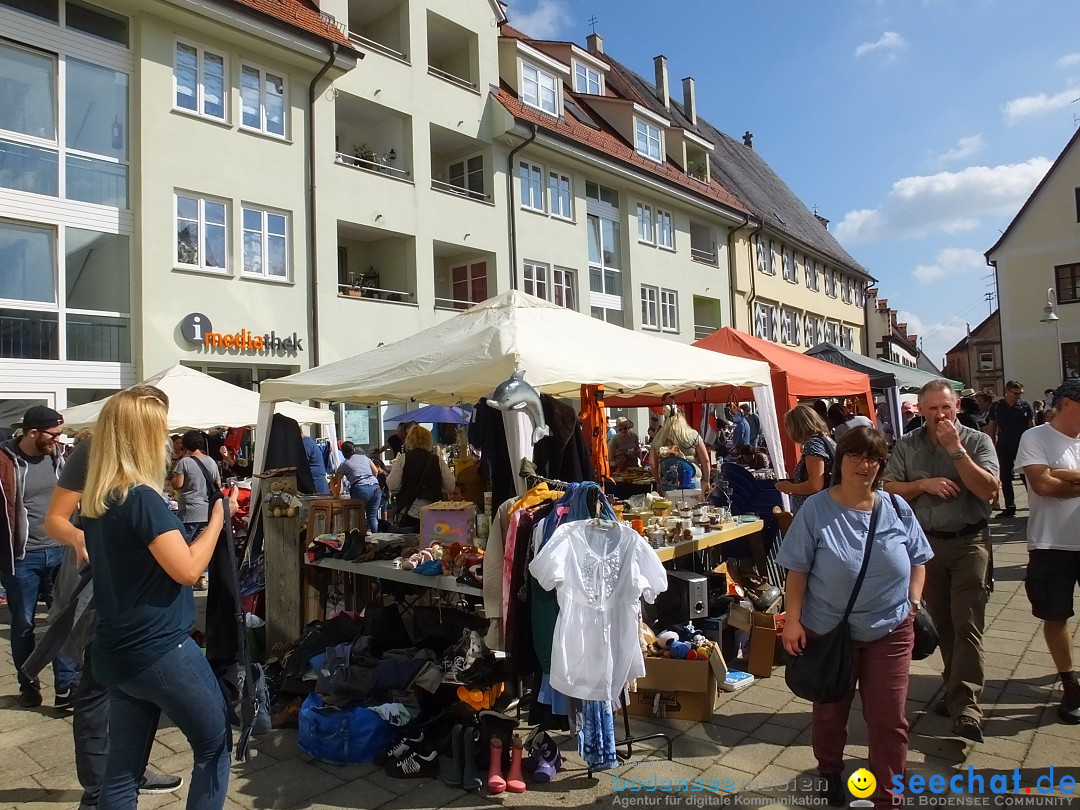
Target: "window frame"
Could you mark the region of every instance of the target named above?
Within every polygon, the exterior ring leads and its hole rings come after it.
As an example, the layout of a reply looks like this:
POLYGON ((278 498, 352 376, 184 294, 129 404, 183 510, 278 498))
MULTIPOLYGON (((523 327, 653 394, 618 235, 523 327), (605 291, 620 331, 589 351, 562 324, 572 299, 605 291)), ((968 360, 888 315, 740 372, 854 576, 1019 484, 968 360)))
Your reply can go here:
POLYGON ((781 259, 783 276, 784 280, 790 283, 798 283, 795 251, 786 245, 781 244, 781 259))
POLYGON ((291 236, 291 217, 289 212, 255 204, 241 202, 240 207, 241 249, 240 276, 244 278, 257 279, 281 283, 289 283, 293 282, 291 254, 292 241, 291 236), (260 249, 263 269, 259 272, 254 272, 248 269, 244 252, 244 237, 250 230, 243 221, 247 212, 260 213, 260 249), (272 275, 269 271, 269 245, 272 237, 282 237, 285 242, 285 276, 272 275), (270 216, 284 218, 284 234, 271 234, 269 228, 270 216))
POLYGON ((657 207, 655 210, 656 244, 659 248, 672 251, 676 251, 674 216, 673 212, 668 210, 657 207), (666 218, 667 224, 666 230, 662 225, 662 222, 666 218), (668 237, 668 241, 664 241, 663 237, 666 231, 668 237))
POLYGON ((529 160, 518 160, 518 187, 520 207, 525 210, 542 214, 547 213, 544 183, 545 172, 544 167, 529 160), (539 197, 539 206, 532 204, 537 196, 539 197), (526 184, 528 188, 528 202, 526 198, 526 184), (523 176, 523 171, 528 172, 528 178, 523 176), (538 190, 535 183, 538 182, 538 190))
POLYGON ((548 180, 547 185, 549 211, 550 217, 570 222, 574 222, 574 204, 573 179, 571 175, 549 168, 547 175, 548 180), (566 202, 569 213, 562 213, 562 189, 557 186, 564 180, 566 184, 566 202), (555 204, 557 198, 560 205, 555 204))
POLYGON ((446 185, 451 193, 455 193, 483 201, 488 201, 489 195, 486 190, 487 170, 483 152, 476 152, 465 156, 446 164, 446 185), (480 176, 482 181, 482 190, 478 192, 469 186, 469 179, 476 174, 469 169, 469 162, 477 158, 481 160, 480 176), (461 164, 464 185, 460 186, 455 185, 451 179, 453 174, 452 168, 461 164))
POLYGON ((248 132, 256 133, 280 140, 289 140, 290 134, 289 120, 290 116, 289 91, 289 81, 288 76, 263 67, 256 62, 248 60, 240 60, 239 66, 238 87, 240 102, 239 129, 248 132), (259 126, 255 127, 244 122, 244 114, 243 81, 246 69, 259 72, 259 126), (282 133, 277 133, 268 129, 266 81, 268 74, 280 79, 282 84, 282 133))
POLYGON ((1059 305, 1080 302, 1080 261, 1054 266, 1054 288, 1056 300, 1059 305), (1063 271, 1071 277, 1072 293, 1068 295, 1064 294, 1063 279, 1063 271))
POLYGON ((557 118, 561 116, 561 81, 558 76, 524 59, 520 59, 520 88, 519 99, 527 106, 557 118), (553 109, 547 109, 544 105, 543 89, 548 89, 552 92, 553 109), (530 100, 526 93, 526 80, 536 85, 535 100, 530 100), (526 76, 526 70, 536 71, 535 79, 526 76), (550 88, 545 88, 542 79, 550 80, 550 88))
POLYGON ((232 91, 229 55, 179 37, 174 39, 173 54, 173 91, 172 110, 187 115, 191 115, 227 125, 231 123, 231 105, 232 91), (177 60, 178 52, 181 46, 196 50, 196 67, 195 110, 178 105, 177 60), (222 117, 205 112, 205 91, 204 82, 206 53, 222 60, 222 117))
POLYGON ((675 333, 680 332, 679 320, 678 291, 670 288, 661 288, 659 301, 660 323, 660 332, 675 333))
POLYGON ((768 251, 766 255, 766 268, 765 273, 772 276, 776 276, 776 264, 775 260, 776 252, 776 245, 775 241, 770 239, 767 243, 768 247, 768 251))
POLYGON ((641 116, 634 116, 635 150, 638 154, 657 163, 664 163, 664 143, 663 128, 658 125, 647 120, 641 116), (656 154, 652 155, 651 146, 655 140, 656 154), (645 147, 643 151, 641 144, 644 139, 645 147), (655 138, 651 137, 654 130, 656 134, 655 138))
POLYGON ((576 269, 555 265, 552 269, 552 278, 551 282, 552 294, 551 302, 557 305, 577 312, 578 293, 577 288, 578 273, 576 269), (569 306, 567 301, 569 298, 569 306))
POLYGON ((448 269, 451 300, 455 309, 466 309, 487 299, 490 295, 488 288, 490 277, 488 268, 489 260, 485 258, 454 265, 448 269), (465 269, 466 276, 463 282, 467 285, 468 297, 464 298, 457 298, 455 294, 455 285, 460 283, 454 279, 454 271, 465 269), (478 300, 474 300, 474 288, 476 283, 481 277, 474 274, 474 269, 483 265, 484 296, 478 300))
POLYGON ((656 233, 655 235, 656 224, 654 210, 651 204, 638 201, 636 204, 636 209, 638 240, 639 243, 655 246, 656 242, 656 233))
POLYGON ((603 95, 604 91, 604 82, 602 73, 598 70, 589 66, 581 60, 573 59, 574 76, 574 80, 573 84, 575 93, 586 95, 603 95), (594 92, 589 89, 591 74, 595 74, 597 90, 594 92), (579 85, 579 79, 583 79, 585 84, 586 89, 582 89, 579 85), (584 76, 578 75, 584 72, 584 76))
POLYGON ((756 301, 754 315, 754 336, 775 343, 777 342, 778 332, 777 307, 772 304, 768 304, 760 301, 756 301), (763 325, 761 321, 764 317, 768 321, 765 324, 764 334, 760 334, 759 327, 763 325))
POLYGON ((642 330, 660 331, 660 295, 658 286, 642 284, 640 290, 641 315, 642 319, 642 330))
POLYGON ((232 276, 231 208, 230 201, 224 198, 183 190, 173 189, 173 209, 174 237, 173 256, 174 270, 205 273, 222 276, 232 276), (180 221, 179 200, 182 197, 197 201, 198 249, 199 263, 194 264, 183 262, 180 257, 179 248, 179 231, 178 226, 180 221), (225 239, 224 256, 224 267, 218 267, 206 264, 206 228, 205 207, 207 202, 221 204, 224 208, 222 225, 225 239))
POLYGON ((551 284, 550 273, 551 268, 548 264, 526 259, 523 261, 522 284, 522 291, 528 294, 546 301, 550 300, 549 293, 551 284), (538 280, 538 270, 544 278, 538 280), (537 293, 542 288, 542 294, 537 293))

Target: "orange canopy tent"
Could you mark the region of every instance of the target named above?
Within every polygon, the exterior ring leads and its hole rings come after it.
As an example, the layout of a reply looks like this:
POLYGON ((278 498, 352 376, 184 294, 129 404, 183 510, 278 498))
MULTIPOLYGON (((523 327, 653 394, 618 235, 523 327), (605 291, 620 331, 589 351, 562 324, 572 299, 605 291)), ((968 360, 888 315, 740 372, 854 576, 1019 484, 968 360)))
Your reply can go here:
MULTIPOLYGON (((784 450, 785 468, 793 470, 798 459, 798 446, 787 436, 782 416, 802 400, 832 397, 852 397, 861 400, 858 411, 874 421, 875 417, 869 378, 867 374, 835 365, 750 335, 726 326, 695 342, 694 346, 729 355, 767 362, 770 366, 775 403, 784 450)), ((676 402, 687 405, 704 402, 719 404, 733 400, 746 401, 754 399, 749 390, 720 387, 705 392, 688 391, 676 396, 676 402)), ((642 407, 653 404, 653 399, 608 397, 608 407, 642 407)))

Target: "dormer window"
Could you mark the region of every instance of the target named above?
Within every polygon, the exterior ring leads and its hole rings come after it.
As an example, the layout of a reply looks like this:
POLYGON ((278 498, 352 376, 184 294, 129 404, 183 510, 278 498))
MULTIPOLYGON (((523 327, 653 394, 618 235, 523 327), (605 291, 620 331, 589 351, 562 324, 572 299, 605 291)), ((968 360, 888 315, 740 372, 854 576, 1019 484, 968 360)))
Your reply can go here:
POLYGON ((574 84, 575 92, 582 94, 603 95, 603 90, 602 77, 600 72, 587 65, 580 61, 575 61, 574 66, 574 84))
POLYGON ((558 118, 559 112, 559 106, 558 95, 559 81, 555 75, 526 62, 522 62, 521 100, 524 103, 558 118))
POLYGON ((657 162, 662 162, 663 149, 661 131, 659 127, 639 117, 635 121, 635 143, 636 151, 641 155, 657 162))

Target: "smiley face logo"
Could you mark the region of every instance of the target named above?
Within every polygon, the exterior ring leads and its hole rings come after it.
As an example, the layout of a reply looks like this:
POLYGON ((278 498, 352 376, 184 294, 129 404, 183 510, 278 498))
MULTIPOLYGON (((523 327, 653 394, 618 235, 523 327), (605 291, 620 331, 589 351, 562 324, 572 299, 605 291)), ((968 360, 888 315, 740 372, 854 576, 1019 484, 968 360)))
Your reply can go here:
POLYGON ((858 798, 863 799, 867 798, 873 794, 876 788, 876 778, 870 771, 864 768, 860 768, 850 775, 848 782, 848 788, 852 795, 858 798))

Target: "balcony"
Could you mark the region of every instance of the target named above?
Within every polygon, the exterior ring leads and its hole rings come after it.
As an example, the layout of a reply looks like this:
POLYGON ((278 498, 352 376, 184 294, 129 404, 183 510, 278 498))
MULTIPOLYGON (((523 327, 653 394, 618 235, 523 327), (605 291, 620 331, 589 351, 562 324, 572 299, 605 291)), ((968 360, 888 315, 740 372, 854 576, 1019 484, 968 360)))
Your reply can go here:
POLYGON ((348 0, 348 35, 350 40, 360 48, 378 53, 408 63, 409 3, 405 0, 348 0))
POLYGON ((706 184, 709 182, 709 150, 688 141, 684 144, 686 160, 685 164, 687 176, 693 179, 706 184))
POLYGON ((492 191, 491 152, 487 145, 482 142, 432 124, 430 134, 432 178, 431 184, 433 190, 462 196, 475 201, 492 204, 492 191))
POLYGON ((411 118, 344 92, 338 92, 335 109, 335 163, 357 170, 412 183, 411 118))
POLYGON ((718 265, 718 251, 712 228, 707 225, 693 221, 690 221, 690 247, 691 259, 696 262, 706 264, 714 267, 718 265))
POLYGON ((694 321, 694 341, 704 338, 721 328, 722 302, 718 299, 694 295, 693 299, 694 321))
POLYGON ((461 311, 482 302, 495 294, 495 254, 488 252, 475 250, 465 246, 436 241, 433 244, 433 261, 435 277, 435 310, 461 311))
POLYGON ((357 298, 393 304, 416 305, 416 276, 415 239, 409 236, 347 222, 339 221, 337 225, 338 265, 338 297, 357 298))
POLYGON ((427 20, 428 73, 442 80, 476 93, 479 86, 479 67, 478 38, 475 33, 429 10, 427 20))

